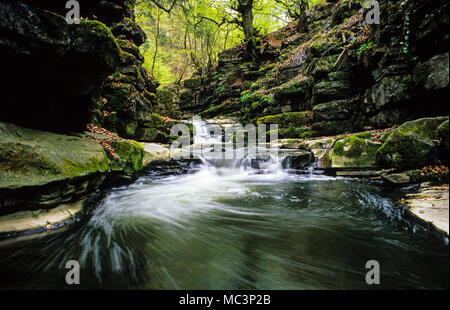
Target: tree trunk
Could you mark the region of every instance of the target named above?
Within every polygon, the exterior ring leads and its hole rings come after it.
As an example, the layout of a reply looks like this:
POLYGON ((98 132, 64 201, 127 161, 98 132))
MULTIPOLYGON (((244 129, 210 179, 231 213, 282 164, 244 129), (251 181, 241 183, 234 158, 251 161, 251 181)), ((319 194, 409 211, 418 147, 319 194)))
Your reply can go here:
POLYGON ((253 0, 239 0, 238 10, 241 15, 242 21, 242 26, 244 33, 246 44, 246 56, 250 59, 255 60, 256 56, 256 50, 254 34, 253 19, 253 0))
POLYGON ((245 1, 239 1, 245 4, 244 5, 240 4, 240 9, 242 16, 242 25, 246 41, 250 41, 252 38, 254 34, 253 25, 253 0, 249 0, 245 1))

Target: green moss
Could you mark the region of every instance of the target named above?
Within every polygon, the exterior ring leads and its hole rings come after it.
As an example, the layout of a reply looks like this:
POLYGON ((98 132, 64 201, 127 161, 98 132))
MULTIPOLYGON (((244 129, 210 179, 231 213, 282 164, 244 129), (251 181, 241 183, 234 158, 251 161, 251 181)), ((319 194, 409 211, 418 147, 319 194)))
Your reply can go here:
POLYGON ((440 117, 442 118, 429 118, 421 119, 405 123, 393 131, 377 151, 376 156, 377 164, 382 167, 411 168, 424 166, 430 163, 433 159, 433 155, 436 151, 437 147, 435 141, 437 138, 437 128, 449 118, 440 117))
POLYGON ((125 174, 130 175, 142 169, 142 163, 144 155, 144 149, 142 145, 135 141, 129 140, 119 140, 111 142, 112 147, 118 156, 118 159, 114 159, 112 164, 113 170, 124 170, 125 174))
POLYGON ((151 117, 152 125, 151 127, 160 128, 164 127, 163 126, 163 122, 162 118, 159 114, 155 113, 152 113, 151 117))
POLYGON ((288 97, 298 96, 302 96, 307 93, 313 81, 312 77, 301 81, 294 81, 288 82, 279 86, 279 87, 274 90, 274 94, 275 98, 288 97))
POLYGON ((311 114, 308 112, 287 112, 277 115, 271 115, 259 118, 257 121, 257 124, 278 124, 280 128, 295 127, 303 127, 311 122, 311 114))
POLYGON ((62 166, 64 171, 63 172, 66 176, 73 177, 85 175, 92 172, 105 172, 109 171, 109 165, 107 160, 105 156, 104 160, 90 159, 84 162, 78 162, 72 161, 66 158, 61 159, 63 160, 62 166))
POLYGON ((184 87, 190 89, 194 89, 202 85, 203 81, 203 78, 201 77, 197 77, 195 78, 185 79, 183 82, 184 87))
MULTIPOLYGON (((330 159, 332 167, 371 167, 375 166, 375 155, 377 150, 380 145, 377 143, 373 143, 361 137, 361 135, 355 135, 344 139, 338 140, 333 146, 332 150, 329 154, 330 159)), ((366 138, 370 138, 370 136, 366 136, 366 138)))
POLYGON ((9 143, 2 143, 0 146, 0 171, 6 174, 13 173, 20 173, 25 175, 30 174, 53 175, 63 173, 63 170, 57 165, 46 157, 45 155, 37 153, 33 147, 28 145, 11 142, 9 143))

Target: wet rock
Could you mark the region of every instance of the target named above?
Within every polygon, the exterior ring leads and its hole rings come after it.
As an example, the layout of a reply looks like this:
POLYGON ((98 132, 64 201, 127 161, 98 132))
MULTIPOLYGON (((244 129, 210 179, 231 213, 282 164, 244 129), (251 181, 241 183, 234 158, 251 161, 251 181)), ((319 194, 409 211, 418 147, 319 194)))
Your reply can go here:
POLYGON ((282 167, 285 169, 296 169, 301 170, 306 168, 310 166, 314 161, 314 156, 312 152, 303 150, 300 150, 293 153, 291 153, 284 158, 282 162, 282 167))

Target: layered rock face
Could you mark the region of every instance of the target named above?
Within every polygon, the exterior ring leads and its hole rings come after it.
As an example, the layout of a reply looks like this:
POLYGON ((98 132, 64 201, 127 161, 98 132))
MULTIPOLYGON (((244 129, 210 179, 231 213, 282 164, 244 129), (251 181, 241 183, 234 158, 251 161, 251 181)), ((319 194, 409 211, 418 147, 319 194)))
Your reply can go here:
POLYGON ((111 74, 119 64, 121 51, 110 30, 101 22, 82 20, 79 25, 68 25, 65 18, 52 12, 43 10, 21 1, 1 1, 0 6, 0 56, 4 78, 0 98, 3 109, 0 120, 12 122, 31 127, 53 130, 80 130, 88 121, 93 98, 100 92, 101 85, 107 75, 111 74))
POLYGON ((142 169, 144 150, 142 146, 136 142, 102 134, 87 133, 71 136, 25 128, 8 123, 0 123, 0 215, 27 209, 49 208, 64 203, 75 201, 98 189, 106 179, 128 178, 136 172, 142 169))
POLYGON ((3 108, 0 114, 0 215, 22 210, 51 208, 59 204, 75 201, 93 192, 106 183, 130 178, 143 167, 144 149, 139 143, 122 138, 90 123, 109 128, 123 137, 139 139, 137 132, 148 122, 159 121, 158 126, 162 127, 162 118, 153 112, 157 82, 142 68, 143 58, 137 47, 146 40, 145 34, 134 21, 133 9, 135 0, 80 0, 81 17, 80 24, 68 24, 65 17, 68 10, 64 7, 67 1, 41 1, 35 0, 13 1, 0 1, 0 56, 4 78, 0 98, 3 108))
POLYGON ((142 66, 144 59, 137 48, 147 40, 145 34, 134 20, 134 0, 90 1, 80 0, 81 24, 67 24, 65 17, 68 10, 65 6, 66 1, 46 1, 26 0, 24 1, 3 1, 0 5, 0 13, 2 17, 0 24, 0 55, 5 76, 4 89, 9 89, 0 95, 0 99, 5 107, 6 112, 1 114, 0 120, 11 122, 29 127, 54 131, 83 131, 87 123, 92 122, 117 133, 122 137, 138 139, 142 137, 144 128, 149 127, 154 105, 156 105, 156 88, 159 84, 142 66))
MULTIPOLYGON (((109 130, 116 132, 122 137, 145 141, 155 141, 148 137, 147 131, 155 129, 152 122, 152 113, 158 110, 154 108, 156 105, 156 89, 159 84, 142 66, 144 58, 140 52, 138 46, 142 45, 146 40, 146 36, 142 29, 135 22, 134 11, 126 11, 124 18, 118 22, 107 22, 119 45, 122 51, 119 65, 113 74, 109 76, 104 83, 101 95, 95 104, 93 122, 109 130)), ((129 7, 133 8, 135 1, 122 1, 125 7, 129 7)))
POLYGON ((363 1, 325 1, 305 14, 301 19, 261 39, 258 48, 258 62, 248 62, 244 57, 243 46, 224 51, 219 57, 219 63, 215 75, 210 77, 194 77, 184 81, 184 88, 179 91, 179 105, 185 115, 199 114, 208 117, 219 115, 238 115, 244 123, 268 123, 274 121, 280 125, 279 136, 283 138, 302 138, 332 135, 393 126, 416 118, 444 115, 448 115, 448 60, 448 1, 381 1, 381 24, 368 25, 366 19, 367 9, 362 7, 363 1))

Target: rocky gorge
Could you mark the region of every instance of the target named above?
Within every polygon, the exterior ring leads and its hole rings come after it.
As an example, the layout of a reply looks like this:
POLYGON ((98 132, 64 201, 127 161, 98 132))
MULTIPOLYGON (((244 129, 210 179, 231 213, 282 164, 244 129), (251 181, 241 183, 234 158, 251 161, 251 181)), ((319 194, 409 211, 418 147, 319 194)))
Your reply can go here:
MULTIPOLYGON (((199 72, 176 85, 162 86, 143 66, 145 60, 139 47, 147 41, 147 35, 136 21, 134 10, 136 0, 80 1, 82 16, 79 24, 67 25, 65 2, 25 0, 17 1, 1 0, 0 8, 0 57, 4 69, 0 99, 5 110, 0 115, 0 239, 6 248, 0 265, 11 265, 8 247, 22 242, 39 251, 66 249, 68 254, 57 254, 59 258, 78 254, 92 272, 86 288, 98 288, 97 281, 104 277, 109 288, 175 288, 168 275, 154 271, 156 282, 131 278, 132 268, 147 270, 133 258, 156 256, 171 263, 160 268, 181 274, 178 257, 188 257, 193 272, 204 269, 190 256, 208 250, 216 235, 239 243, 245 235, 244 246, 268 244, 274 249, 287 240, 295 240, 279 252, 298 264, 312 264, 313 255, 306 261, 296 261, 296 253, 340 252, 330 244, 327 250, 316 248, 311 227, 324 227, 318 234, 351 249, 359 245, 365 254, 374 252, 356 237, 363 234, 381 249, 387 245, 373 237, 381 226, 386 232, 386 239, 399 244, 395 251, 395 267, 401 269, 401 255, 421 256, 415 252, 403 253, 411 238, 434 254, 448 248, 449 214, 448 202, 449 96, 448 1, 382 1, 380 25, 368 25, 365 17, 368 10, 359 0, 325 0, 282 29, 258 38, 256 58, 249 59, 242 44, 219 53, 217 66, 206 75, 199 72), (278 125, 277 140, 269 141, 271 130, 261 133, 267 137, 266 145, 277 151, 277 156, 248 156, 242 160, 212 161, 195 153, 197 146, 227 145, 223 138, 210 136, 209 125, 224 128, 237 124, 278 125), (170 147, 179 137, 170 130, 176 124, 187 125, 190 145, 175 149, 170 147), (126 281, 118 283, 106 276, 99 261, 111 267, 114 272, 125 274, 126 281), (51 237, 50 231, 63 237, 48 248, 29 240, 51 237), (212 231, 216 227, 237 220, 250 229, 244 231, 241 227, 212 231), (188 229, 189 221, 200 226, 191 234, 172 235, 180 229, 188 229), (147 239, 155 240, 156 247, 146 252, 140 249, 147 239), (341 241, 340 230, 354 237, 341 241), (195 123, 192 116, 200 116, 205 122, 195 123), (200 219, 209 212, 216 212, 212 218, 200 219), (206 248, 197 244, 198 240, 207 240, 206 248), (274 209, 278 200, 285 209, 274 209), (88 254, 94 257, 92 265, 86 258, 88 254), (269 242, 260 238, 270 234, 269 242), (182 252, 191 246, 193 253, 182 252)), ((322 288, 319 277, 306 284, 286 278, 284 283, 272 274, 268 277, 276 288, 322 288)), ((187 273, 180 278, 180 287, 215 288, 229 287, 219 280, 192 284, 187 273)), ((344 279, 340 287, 361 288, 352 276, 344 273, 344 258, 335 268, 323 263, 344 279)), ((268 288, 256 280, 250 284, 239 277, 230 287, 268 288)), ((226 241, 223 252, 214 252, 213 257, 233 255, 239 251, 226 241)), ((441 288, 446 285, 424 277, 425 288, 441 288)), ((421 276, 420 267, 425 260, 411 258, 413 269, 421 276)), ((408 288, 420 285, 398 277, 396 284, 408 288)), ((437 254, 431 258, 440 266, 449 256, 437 254)), ((268 257, 275 270, 282 269, 283 261, 268 257)), ((448 269, 440 267, 426 272, 448 275, 448 269)), ((237 254, 229 260, 241 264, 237 254)))

